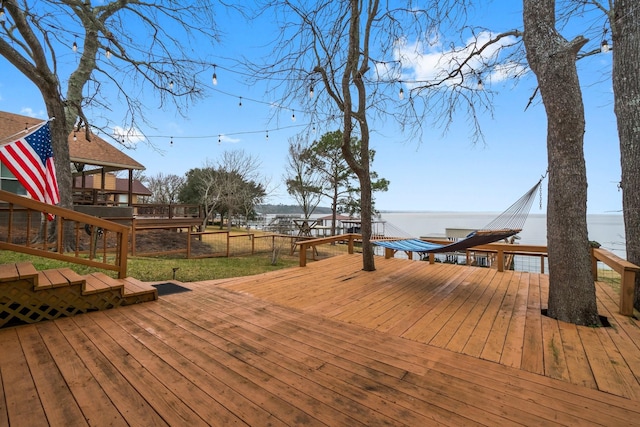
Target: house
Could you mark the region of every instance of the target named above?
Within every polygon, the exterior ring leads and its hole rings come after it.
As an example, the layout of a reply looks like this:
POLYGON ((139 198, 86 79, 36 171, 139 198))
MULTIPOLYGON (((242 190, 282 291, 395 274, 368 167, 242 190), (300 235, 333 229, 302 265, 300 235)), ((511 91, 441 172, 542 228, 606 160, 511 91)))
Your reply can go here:
POLYGON ((78 176, 75 176, 73 181, 74 199, 74 204, 87 204, 94 205, 101 204, 119 206, 127 206, 131 200, 131 204, 136 204, 141 203, 142 198, 152 196, 152 192, 139 180, 135 179, 132 180, 132 190, 131 199, 129 197, 129 180, 124 178, 119 178, 113 173, 106 173, 104 176, 104 187, 102 174, 78 176))
MULTIPOLYGON (((87 134, 83 128, 70 134, 68 138, 70 160, 74 179, 73 183, 74 203, 84 206, 91 205, 95 206, 109 203, 121 206, 129 206, 135 202, 137 197, 151 194, 141 183, 133 179, 133 170, 145 170, 144 166, 97 135, 87 134), (113 173, 118 171, 128 171, 128 178, 124 179, 115 177, 113 173)), ((0 112, 0 143, 7 143, 18 139, 22 131, 42 122, 43 120, 6 112, 0 112)), ((0 172, 0 189, 23 195, 27 194, 22 186, 6 167, 2 164, 0 172)), ((83 212, 90 213, 84 207, 83 212)))

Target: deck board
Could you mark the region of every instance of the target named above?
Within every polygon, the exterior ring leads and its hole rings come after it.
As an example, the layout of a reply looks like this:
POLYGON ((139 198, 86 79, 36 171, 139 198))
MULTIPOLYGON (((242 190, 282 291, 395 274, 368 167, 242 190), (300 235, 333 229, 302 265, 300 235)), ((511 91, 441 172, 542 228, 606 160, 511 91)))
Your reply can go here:
POLYGON ((252 277, 189 283, 190 292, 167 295, 155 301, 0 330, 0 346, 11 351, 0 352, 0 425, 250 425, 271 426, 444 425, 591 425, 620 426, 636 424, 640 414, 637 374, 639 368, 637 320, 615 315, 615 294, 598 283, 597 292, 600 309, 614 324, 614 328, 582 328, 545 318, 541 313, 548 284, 546 276, 413 261, 376 259, 376 272, 363 272, 358 255, 344 255, 298 267, 252 277), (551 362, 550 342, 558 345, 562 361, 551 362))

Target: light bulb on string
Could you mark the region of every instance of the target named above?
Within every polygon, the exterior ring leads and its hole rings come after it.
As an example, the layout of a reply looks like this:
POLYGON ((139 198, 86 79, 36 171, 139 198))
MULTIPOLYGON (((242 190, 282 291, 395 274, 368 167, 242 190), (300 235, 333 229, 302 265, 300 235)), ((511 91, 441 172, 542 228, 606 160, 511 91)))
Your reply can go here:
POLYGON ((239 97, 239 105, 238 103, 239 107, 242 107, 242 97, 239 97))
POLYGON ((169 89, 172 90, 173 90, 174 84, 173 80, 172 82, 171 80, 169 84, 169 89))
POLYGON ((221 140, 221 136, 219 133, 218 138, 218 145, 220 145, 222 141, 221 140))
POLYGON ((269 138, 269 134, 267 129, 266 134, 266 140, 270 139, 269 138))
POLYGON ((601 44, 601 53, 607 53, 610 51, 610 47, 607 40, 605 39, 604 38, 601 44))
POLYGON ((480 79, 478 79, 477 88, 477 90, 481 91, 484 90, 484 86, 482 80, 480 79))
POLYGON ((0 23, 2 23, 6 21, 6 17, 4 9, 4 7, 0 5, 0 23))
POLYGON ((399 91, 399 94, 398 95, 400 100, 403 100, 404 98, 404 91, 402 87, 401 87, 399 91))
POLYGON ((314 89, 313 85, 310 85, 309 93, 309 97, 312 98, 314 97, 314 89))
POLYGON ((292 110, 292 114, 291 118, 292 122, 295 122, 296 120, 295 112, 296 111, 292 110))
POLYGON ((72 47, 73 52, 76 53, 78 49, 78 46, 76 41, 74 41, 72 47))
POLYGON ((110 48, 108 46, 106 49, 106 57, 107 59, 111 59, 112 53, 110 48))
POLYGON ((212 78, 212 81, 213 85, 217 85, 218 83, 216 71, 216 65, 214 64, 213 66, 214 70, 212 78))
POLYGON ((73 137, 73 141, 77 141, 77 135, 75 131, 74 132, 73 137))
POLYGON ((173 138, 171 135, 170 140, 170 144, 172 147, 173 143, 173 138))

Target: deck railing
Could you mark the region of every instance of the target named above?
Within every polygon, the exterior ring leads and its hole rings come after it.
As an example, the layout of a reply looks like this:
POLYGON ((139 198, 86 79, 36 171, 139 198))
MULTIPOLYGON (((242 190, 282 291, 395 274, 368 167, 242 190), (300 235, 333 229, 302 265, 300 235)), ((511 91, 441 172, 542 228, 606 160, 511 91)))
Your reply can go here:
POLYGON ((126 277, 127 267, 127 245, 129 237, 129 228, 123 225, 74 211, 50 205, 0 190, 0 250, 7 250, 115 271, 120 279, 126 277), (50 222, 45 213, 55 216, 50 222))

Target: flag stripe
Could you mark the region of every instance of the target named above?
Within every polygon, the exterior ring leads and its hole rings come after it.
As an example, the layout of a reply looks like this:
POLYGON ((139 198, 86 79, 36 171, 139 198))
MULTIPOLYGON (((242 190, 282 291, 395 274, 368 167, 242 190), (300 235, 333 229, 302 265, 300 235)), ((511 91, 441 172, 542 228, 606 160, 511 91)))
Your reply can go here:
POLYGON ((24 187, 31 197, 44 203, 55 204, 59 203, 59 189, 57 184, 51 139, 49 127, 49 123, 45 122, 42 126, 16 141, 0 147, 0 159, 24 187))
POLYGON ((33 192, 39 195, 36 199, 41 200, 44 193, 44 181, 42 175, 42 169, 37 166, 36 154, 31 147, 19 140, 14 146, 15 150, 11 150, 16 171, 21 174, 28 183, 33 192))
POLYGON ((34 171, 29 162, 33 161, 33 157, 29 155, 28 150, 26 154, 23 145, 19 142, 7 147, 6 165, 22 184, 30 195, 37 200, 44 201, 44 184, 41 176, 43 171, 34 171))

